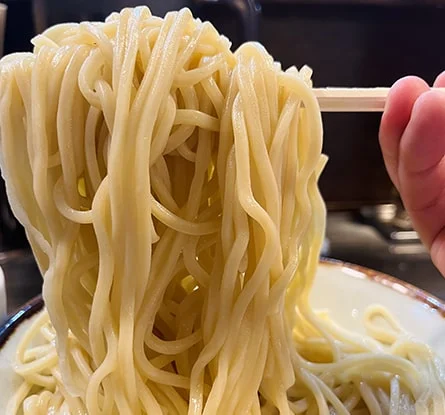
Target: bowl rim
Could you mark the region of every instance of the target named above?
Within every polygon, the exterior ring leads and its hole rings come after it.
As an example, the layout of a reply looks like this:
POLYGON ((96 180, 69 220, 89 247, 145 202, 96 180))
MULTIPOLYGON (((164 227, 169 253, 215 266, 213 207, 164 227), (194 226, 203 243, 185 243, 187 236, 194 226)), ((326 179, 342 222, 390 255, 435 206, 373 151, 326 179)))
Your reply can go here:
POLYGON ((13 334, 16 329, 22 323, 26 320, 30 318, 43 309, 44 305, 42 295, 38 295, 30 300, 8 315, 5 322, 0 326, 0 351, 2 348, 13 334))
MULTIPOLYGON (((387 274, 363 266, 332 258, 322 257, 320 263, 326 266, 340 267, 350 271, 348 275, 354 278, 367 279, 413 299, 426 305, 430 308, 438 312, 441 317, 445 319, 445 301, 409 283, 387 274)), ((0 351, 20 324, 42 310, 44 306, 42 295, 38 295, 7 316, 6 320, 0 327, 0 351)))
POLYGON ((400 279, 379 271, 359 265, 336 259, 322 257, 319 262, 328 266, 337 266, 354 272, 353 273, 349 272, 348 275, 357 278, 366 279, 389 288, 403 295, 410 297, 415 300, 424 304, 439 313, 442 318, 445 318, 445 301, 414 285, 400 279))

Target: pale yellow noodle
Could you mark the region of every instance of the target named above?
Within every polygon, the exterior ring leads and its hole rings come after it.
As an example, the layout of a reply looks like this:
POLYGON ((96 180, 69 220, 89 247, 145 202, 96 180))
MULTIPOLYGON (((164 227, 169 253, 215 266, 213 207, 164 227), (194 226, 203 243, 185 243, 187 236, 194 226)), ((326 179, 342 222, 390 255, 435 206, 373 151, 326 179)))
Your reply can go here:
POLYGON ((282 69, 259 43, 247 43, 233 53, 228 42, 211 24, 194 19, 187 8, 158 19, 145 6, 114 13, 103 22, 55 25, 33 40, 34 52, 5 56, 0 62, 0 117, 2 170, 13 212, 24 226, 44 279, 43 295, 46 307, 19 343, 14 368, 23 381, 6 408, 8 414, 204 414, 408 415, 445 413, 445 365, 428 347, 412 338, 386 309, 375 304, 364 313, 365 336, 350 332, 332 320, 328 310, 312 310, 309 300, 324 236, 326 211, 317 183, 327 159, 321 154, 323 133, 320 110, 312 88, 310 67, 282 69))

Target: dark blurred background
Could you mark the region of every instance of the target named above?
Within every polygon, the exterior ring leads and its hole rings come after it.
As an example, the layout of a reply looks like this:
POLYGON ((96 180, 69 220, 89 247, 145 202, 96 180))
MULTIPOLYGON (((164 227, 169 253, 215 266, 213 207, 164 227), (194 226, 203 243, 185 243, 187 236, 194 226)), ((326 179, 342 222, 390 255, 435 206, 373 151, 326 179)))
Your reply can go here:
MULTIPOLYGON (((111 12, 126 6, 148 5, 154 14, 163 16, 167 11, 189 6, 197 17, 209 20, 224 34, 232 40, 234 47, 247 40, 259 40, 284 67, 308 65, 314 69, 314 83, 316 87, 332 86, 357 87, 390 86, 399 78, 411 74, 421 76, 431 83, 445 67, 445 56, 440 52, 445 40, 445 0, 428 1, 416 0, 274 0, 160 0, 145 1, 103 0, 11 0, 4 2, 8 7, 4 49, 6 53, 31 49, 30 38, 50 25, 67 21, 102 20, 111 12)), ((330 160, 321 180, 321 189, 329 207, 326 255, 377 269, 411 282, 445 299, 445 282, 432 264, 427 253, 421 244, 385 171, 377 140, 380 113, 323 114, 325 133, 324 150, 330 160)), ((29 251, 23 231, 12 217, 2 188, 0 192, 0 263, 5 268, 9 311, 40 291, 41 280, 29 251)))

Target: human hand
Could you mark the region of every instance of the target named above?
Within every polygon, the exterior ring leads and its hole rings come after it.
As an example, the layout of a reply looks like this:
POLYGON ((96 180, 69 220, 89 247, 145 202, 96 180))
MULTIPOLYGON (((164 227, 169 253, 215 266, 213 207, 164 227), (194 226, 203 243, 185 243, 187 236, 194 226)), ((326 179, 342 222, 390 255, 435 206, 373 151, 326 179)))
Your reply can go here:
MULTIPOLYGON (((429 248, 432 260, 441 273, 445 276, 445 93, 438 91, 432 91, 424 80, 414 77, 407 77, 395 82, 389 94, 381 122, 379 138, 386 167, 391 179, 398 190, 415 228, 425 245, 429 248)), ((445 87, 445 71, 435 80, 434 87, 445 87)))

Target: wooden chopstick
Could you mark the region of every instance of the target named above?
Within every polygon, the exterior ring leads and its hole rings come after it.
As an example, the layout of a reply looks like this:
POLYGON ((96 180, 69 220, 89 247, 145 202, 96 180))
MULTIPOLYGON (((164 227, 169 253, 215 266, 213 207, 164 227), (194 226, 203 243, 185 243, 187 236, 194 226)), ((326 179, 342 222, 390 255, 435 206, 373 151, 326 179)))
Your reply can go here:
MULTIPOLYGON (((322 112, 382 112, 384 108, 387 95, 390 89, 381 87, 375 88, 337 88, 330 87, 326 88, 314 88, 314 91, 317 97, 322 112)), ((437 90, 445 93, 445 88, 432 88, 432 90, 437 90)))

